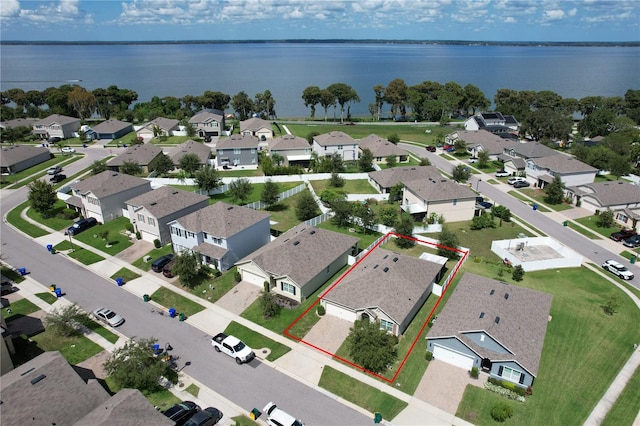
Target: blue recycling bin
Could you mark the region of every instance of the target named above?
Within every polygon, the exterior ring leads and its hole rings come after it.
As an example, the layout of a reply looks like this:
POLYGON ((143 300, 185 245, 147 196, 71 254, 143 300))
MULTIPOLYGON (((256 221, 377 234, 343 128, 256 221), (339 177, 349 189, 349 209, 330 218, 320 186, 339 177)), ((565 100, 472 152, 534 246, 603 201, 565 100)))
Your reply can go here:
POLYGON ((87 148, 87 144, 85 143, 82 144, 83 148, 87 148))
POLYGON ((51 252, 53 249, 53 245, 51 244, 47 244, 46 247, 47 251, 51 252))
POLYGON ((169 316, 172 318, 176 316, 176 309, 174 308, 170 308, 169 311, 169 316))
POLYGON ((155 355, 159 355, 162 351, 159 344, 154 344, 153 347, 153 352, 155 355))
POLYGON ((536 211, 538 207, 537 204, 533 204, 533 210, 536 211))
POLYGON ((17 269, 19 270, 18 271, 21 276, 23 276, 27 274, 26 268, 22 267, 17 269))
POLYGON ((118 276, 115 280, 116 283, 119 287, 123 285, 124 283, 123 278, 119 277, 118 276))
POLYGON ((62 290, 60 288, 56 288, 54 291, 54 292, 57 298, 62 297, 62 290))

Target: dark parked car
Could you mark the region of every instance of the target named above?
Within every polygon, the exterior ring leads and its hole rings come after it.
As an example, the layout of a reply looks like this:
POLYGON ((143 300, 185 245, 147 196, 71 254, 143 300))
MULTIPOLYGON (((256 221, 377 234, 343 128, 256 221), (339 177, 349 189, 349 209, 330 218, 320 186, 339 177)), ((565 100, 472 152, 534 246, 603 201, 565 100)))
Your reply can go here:
POLYGON ((168 254, 158 258, 153 262, 151 267, 153 271, 158 273, 162 272, 163 268, 174 258, 174 254, 168 254))
POLYGON ((208 407, 203 410, 196 413, 186 422, 184 426, 212 426, 217 424, 223 417, 223 413, 219 410, 213 407, 208 407))
POLYGON ((67 176, 63 174, 55 174, 52 178, 51 176, 50 182, 54 183, 58 183, 62 181, 67 178, 67 176))
POLYGON ((436 152, 436 147, 432 145, 428 145, 427 147, 426 145, 426 150, 430 152, 436 152))
POLYGON ((531 184, 527 181, 518 181, 513 184, 514 189, 515 188, 520 188, 529 187, 530 185, 531 184))
POLYGON ((69 234, 70 235, 75 235, 97 224, 97 220, 91 217, 89 218, 82 219, 76 222, 70 227, 65 231, 65 235, 69 234))
POLYGON ((162 272, 164 276, 168 278, 172 278, 174 276, 172 272, 172 269, 175 263, 175 259, 173 259, 163 267, 162 272))
POLYGON ((633 230, 626 228, 623 229, 617 232, 612 233, 610 236, 611 239, 615 241, 622 241, 627 239, 637 234, 633 230))
POLYGON ((634 248, 640 246, 640 235, 634 235, 624 240, 623 244, 628 247, 634 248))
POLYGON ((177 404, 163 412, 163 414, 171 420, 175 421, 176 426, 180 426, 185 424, 192 416, 201 411, 201 409, 198 405, 191 401, 184 401, 177 404))

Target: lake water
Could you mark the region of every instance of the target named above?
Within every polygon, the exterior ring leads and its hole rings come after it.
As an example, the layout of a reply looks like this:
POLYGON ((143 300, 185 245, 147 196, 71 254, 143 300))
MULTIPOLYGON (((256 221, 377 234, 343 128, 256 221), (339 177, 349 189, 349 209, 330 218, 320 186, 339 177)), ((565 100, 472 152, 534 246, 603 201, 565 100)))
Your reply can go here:
MULTIPOLYGON (((492 100, 498 88, 521 90, 551 90, 565 97, 581 98, 587 96, 623 96, 628 89, 640 89, 640 47, 553 47, 380 44, 321 44, 261 43, 253 44, 82 45, 0 45, 0 90, 18 87, 25 90, 40 89, 65 84, 70 80, 81 80, 78 84, 90 90, 111 85, 134 90, 139 94, 139 101, 148 101, 153 97, 199 95, 206 90, 222 92, 232 96, 243 90, 251 97, 268 89, 276 101, 275 109, 279 117, 303 117, 309 114, 301 98, 304 88, 314 85, 323 88, 335 82, 342 82, 354 87, 362 101, 351 106, 353 116, 368 116, 368 105, 374 101, 373 86, 379 84, 386 86, 392 79, 401 78, 410 86, 428 80, 443 83, 454 80, 462 86, 471 83, 478 87, 492 100)), ((318 106, 317 116, 324 112, 318 106)))

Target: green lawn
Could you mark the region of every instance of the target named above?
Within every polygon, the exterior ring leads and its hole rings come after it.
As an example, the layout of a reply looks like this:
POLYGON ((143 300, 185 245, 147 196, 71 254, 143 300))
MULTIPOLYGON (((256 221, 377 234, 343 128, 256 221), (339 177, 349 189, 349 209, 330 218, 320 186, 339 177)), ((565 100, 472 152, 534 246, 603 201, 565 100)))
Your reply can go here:
POLYGON ((640 411, 640 367, 635 370, 633 375, 616 401, 607 414, 600 426, 608 426, 631 425, 640 411))
POLYGON ((354 126, 346 126, 334 123, 326 123, 322 121, 318 121, 312 125, 302 124, 286 124, 290 131, 295 135, 305 138, 311 133, 323 134, 332 131, 341 131, 351 136, 356 139, 360 139, 372 134, 374 134, 383 138, 387 138, 392 134, 397 134, 402 141, 407 140, 419 143, 425 145, 434 144, 438 134, 445 135, 452 131, 450 127, 434 126, 425 125, 424 123, 407 123, 403 125, 392 124, 388 125, 370 124, 359 122, 354 126), (430 134, 425 131, 430 129, 430 134))
POLYGON ((291 348, 264 336, 259 333, 248 328, 234 321, 232 321, 224 331, 225 334, 235 336, 241 340, 255 351, 257 355, 263 355, 259 353, 261 348, 269 348, 270 354, 265 358, 272 362, 276 360, 291 350, 291 348))
POLYGON ((199 394, 200 388, 196 385, 192 383, 192 384, 188 386, 185 390, 187 392, 197 398, 199 394))
POLYGON ((40 310, 39 307, 28 300, 23 298, 16 301, 7 306, 2 308, 2 318, 7 322, 9 322, 22 317, 27 316, 32 313, 40 310))
POLYGON ((192 289, 184 289, 191 292, 191 293, 208 301, 214 303, 229 291, 234 288, 236 284, 235 279, 235 275, 236 267, 233 267, 218 277, 207 277, 203 279, 192 289))
MULTIPOLYGON (((572 268, 568 269, 527 272, 523 281, 517 285, 553 294, 553 301, 539 370, 533 389, 533 394, 525 404, 514 403, 514 417, 508 422, 520 425, 553 425, 582 424, 627 360, 640 337, 640 329, 636 326, 640 320, 640 313, 630 299, 624 296, 618 288, 604 283, 601 277, 585 268, 572 268), (619 296, 621 302, 617 313, 607 317, 602 308, 608 298, 614 295, 619 296)), ((496 394, 469 386, 456 415, 477 424, 494 424, 489 415, 492 404, 500 398, 496 394)), ((466 262, 471 266, 475 262, 466 262)))
POLYGON ((544 206, 555 211, 562 211, 572 209, 573 207, 572 205, 564 203, 558 204, 549 204, 544 200, 546 196, 545 191, 540 189, 534 188, 524 189, 520 190, 527 196, 536 200, 539 209, 544 206))
POLYGON ((129 282, 133 280, 141 277, 142 276, 128 269, 123 267, 110 277, 110 278, 114 280, 117 278, 122 278, 124 282, 125 283, 129 282))
POLYGON ((101 324, 93 320, 89 320, 84 324, 86 327, 104 338, 112 344, 116 343, 119 338, 119 336, 101 325, 101 324))
MULTIPOLYGON (((75 245, 74 250, 66 254, 70 257, 73 258, 86 265, 89 265, 103 260, 105 258, 93 252, 80 247, 75 245)), ((71 249, 71 244, 68 240, 63 240, 58 244, 53 247, 58 251, 65 251, 71 249)))
MULTIPOLYGON (((252 191, 247 200, 244 204, 249 204, 260 200, 262 191, 264 187, 264 184, 258 183, 252 183, 252 191)), ((234 201, 229 191, 223 193, 211 196, 210 203, 221 201, 231 204, 239 204, 239 201, 234 201)), ((281 193, 300 185, 303 182, 277 182, 280 194, 281 193)))
POLYGON ((99 224, 85 231, 72 237, 99 250, 109 255, 113 256, 119 253, 129 247, 133 244, 130 240, 128 236, 123 233, 126 229, 126 224, 131 222, 125 217, 120 217, 101 225, 99 224), (108 242, 111 247, 107 247, 107 242, 98 236, 104 231, 109 231, 108 242))
MULTIPOLYGON (((65 166, 82 158, 82 156, 73 156, 71 157, 59 154, 54 156, 55 157, 44 162, 19 172, 6 178, 10 182, 14 184, 8 187, 11 189, 17 189, 30 183, 34 180, 46 175, 46 170, 55 165, 65 166)), ((5 179, 4 175, 2 179, 5 179)))
POLYGON ((203 310, 204 307, 195 302, 180 295, 162 286, 151 295, 151 299, 166 308, 175 308, 178 313, 184 313, 187 317, 195 314, 203 310))
POLYGON ((535 204, 537 211, 542 212, 551 212, 551 210, 542 205, 537 202, 531 201, 531 199, 523 195, 525 191, 530 191, 532 190, 515 189, 507 191, 507 193, 512 196, 522 201, 533 208, 535 204))
POLYGON ((21 217, 21 212, 31 204, 27 200, 10 211, 7 215, 7 221, 14 226, 31 237, 36 238, 43 236, 48 235, 48 232, 26 220, 21 217))
POLYGON ((39 348, 45 351, 60 351, 66 360, 72 365, 77 364, 103 351, 103 348, 84 336, 76 337, 66 337, 55 334, 53 332, 45 330, 45 331, 31 337, 32 340, 36 342, 39 348))
POLYGON ((407 407, 407 403, 355 379, 328 366, 324 366, 319 386, 338 396, 359 406, 371 412, 380 412, 384 420, 391 420, 397 416, 403 409, 407 407))
POLYGON ((365 179, 361 179, 359 180, 345 180, 345 185, 340 188, 334 188, 329 185, 330 181, 328 180, 315 180, 310 182, 316 194, 320 195, 324 189, 329 188, 332 190, 343 192, 347 194, 376 194, 378 193, 374 187, 365 179))
POLYGON ((326 229, 332 231, 337 232, 356 237, 360 239, 358 246, 361 249, 367 248, 371 244, 380 237, 383 235, 376 232, 362 233, 359 227, 354 228, 344 227, 339 227, 333 224, 330 219, 318 225, 318 228, 326 229), (354 230, 354 232, 350 232, 350 228, 354 230))
POLYGON ((66 207, 65 201, 58 199, 49 213, 48 217, 44 217, 32 208, 27 209, 27 216, 35 221, 55 230, 62 230, 67 228, 73 224, 75 219, 65 219, 62 214, 66 207))
POLYGON ((274 208, 268 211, 270 215, 270 220, 278 222, 270 227, 276 230, 282 232, 286 231, 301 223, 301 222, 296 216, 295 210, 297 201, 302 194, 309 191, 305 190, 293 196, 283 200, 274 208))
MULTIPOLYGON (((148 399, 150 403, 161 411, 167 410, 169 408, 182 401, 178 398, 168 389, 162 389, 155 392, 143 392, 144 396, 148 399)), ((114 394, 121 390, 121 389, 114 381, 111 376, 105 377, 105 385, 110 393, 114 394)))
POLYGON ((243 415, 244 416, 237 416, 230 418, 235 422, 234 425, 237 426, 256 426, 260 424, 248 417, 243 415))
POLYGON ((171 244, 167 244, 158 249, 153 249, 144 256, 138 259, 132 263, 132 265, 144 271, 149 271, 154 260, 161 256, 168 254, 173 252, 172 246, 171 244), (144 259, 146 256, 150 256, 149 262, 145 262, 144 259))
MULTIPOLYGON (((591 216, 583 217, 584 218, 573 219, 577 222, 593 231, 597 235, 607 239, 610 238, 611 234, 620 230, 620 227, 617 226, 605 227, 598 226, 599 218, 596 214, 591 216)), ((625 247, 621 245, 621 250, 625 247)))
POLYGON ((57 301, 57 297, 53 294, 50 292, 45 292, 41 293, 36 293, 35 296, 36 296, 44 301, 50 305, 57 301))
POLYGON ((12 281, 16 284, 20 283, 21 282, 25 279, 20 273, 13 269, 9 267, 5 266, 1 266, 0 270, 2 275, 6 277, 12 281))

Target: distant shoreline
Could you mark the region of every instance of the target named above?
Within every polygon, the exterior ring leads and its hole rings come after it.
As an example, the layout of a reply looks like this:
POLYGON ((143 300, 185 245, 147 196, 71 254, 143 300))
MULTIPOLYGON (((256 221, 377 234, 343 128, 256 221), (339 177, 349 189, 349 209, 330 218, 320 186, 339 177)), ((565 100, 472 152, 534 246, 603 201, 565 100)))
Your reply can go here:
POLYGON ((191 44, 274 44, 278 43, 303 44, 387 44, 410 45, 449 45, 472 46, 503 46, 528 47, 640 47, 640 41, 616 42, 555 42, 533 41, 480 41, 436 40, 392 40, 358 39, 354 40, 340 39, 283 39, 281 40, 169 40, 147 41, 55 41, 45 40, 37 41, 15 40, 0 40, 0 45, 146 45, 191 44))

